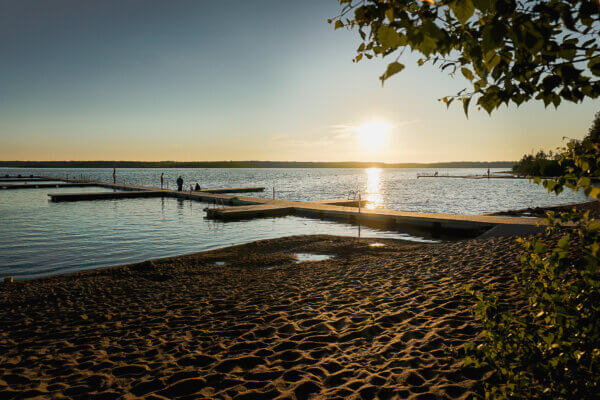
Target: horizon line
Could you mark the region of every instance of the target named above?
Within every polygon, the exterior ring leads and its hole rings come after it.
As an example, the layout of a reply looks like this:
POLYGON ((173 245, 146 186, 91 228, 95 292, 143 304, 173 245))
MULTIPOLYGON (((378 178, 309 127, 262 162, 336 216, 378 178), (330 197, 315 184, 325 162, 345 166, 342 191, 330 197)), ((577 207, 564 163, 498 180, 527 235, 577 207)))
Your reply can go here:
POLYGON ((437 164, 444 163, 448 164, 453 163, 516 163, 516 160, 494 160, 490 161, 478 160, 433 161, 429 162, 394 162, 372 161, 303 161, 281 160, 198 160, 190 161, 168 160, 0 160, 0 163, 73 163, 77 162, 86 163, 169 163, 240 163, 244 162, 253 163, 344 163, 367 164, 383 164, 387 165, 404 164, 437 164))

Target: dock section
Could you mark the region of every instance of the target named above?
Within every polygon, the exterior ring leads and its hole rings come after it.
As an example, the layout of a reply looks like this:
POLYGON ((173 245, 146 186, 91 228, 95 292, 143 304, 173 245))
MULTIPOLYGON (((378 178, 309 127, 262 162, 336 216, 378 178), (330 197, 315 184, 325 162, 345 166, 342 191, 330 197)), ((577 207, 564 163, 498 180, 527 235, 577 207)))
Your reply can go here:
POLYGON ((0 183, 0 189, 4 190, 27 189, 50 188, 57 188, 80 187, 88 187, 97 186, 96 184, 84 183, 42 183, 20 184, 4 184, 0 183))
MULTIPOLYGON (((433 175, 429 174, 425 175, 418 174, 416 178, 446 178, 469 179, 531 179, 530 177, 511 175, 489 175, 491 176, 485 175, 433 175)), ((544 178, 547 179, 549 178, 544 178)))
POLYGON ((52 202, 70 202, 77 201, 100 200, 109 200, 131 198, 138 198, 161 197, 165 194, 161 191, 117 191, 115 192, 104 192, 82 193, 68 193, 48 194, 52 202))
POLYGON ((330 200, 325 200, 307 201, 307 203, 314 204, 324 204, 341 206, 348 207, 360 207, 364 208, 368 203, 365 199, 360 201, 352 199, 328 199, 330 200))
POLYGON ((342 206, 320 202, 281 202, 256 206, 218 208, 206 210, 208 218, 230 221, 235 220, 283 215, 297 215, 314 218, 352 222, 392 230, 400 228, 411 228, 415 230, 438 232, 454 232, 478 234, 483 233, 498 225, 502 225, 506 228, 497 232, 536 232, 542 219, 481 215, 464 215, 404 212, 389 210, 377 210, 342 206))
POLYGON ((263 192, 265 188, 263 187, 240 187, 238 188, 225 188, 207 189, 203 189, 199 190, 202 192, 211 193, 244 193, 263 192))
POLYGON ((339 220, 373 226, 391 230, 409 230, 413 229, 438 233, 456 233, 474 236, 487 232, 491 235, 501 235, 531 233, 539 231, 543 220, 538 218, 525 218, 506 216, 478 215, 462 215, 406 212, 387 210, 364 209, 365 202, 361 202, 360 207, 356 200, 342 199, 334 199, 314 201, 291 201, 232 195, 230 191, 254 191, 261 188, 237 188, 209 189, 198 191, 186 191, 164 190, 148 187, 87 181, 52 178, 58 180, 63 180, 74 183, 92 184, 117 190, 116 192, 50 194, 52 201, 70 201, 112 199, 146 197, 172 197, 205 202, 214 205, 206 208, 207 218, 218 219, 226 221, 253 218, 278 216, 291 214, 323 219, 339 220))
POLYGON ((259 217, 270 217, 287 215, 293 213, 294 209, 293 205, 286 206, 279 203, 266 204, 243 206, 220 208, 206 208, 207 218, 212 219, 217 219, 231 221, 235 220, 252 219, 259 217))
POLYGON ((8 178, 0 178, 0 183, 9 182, 45 182, 50 180, 51 179, 39 178, 20 178, 10 177, 8 178))

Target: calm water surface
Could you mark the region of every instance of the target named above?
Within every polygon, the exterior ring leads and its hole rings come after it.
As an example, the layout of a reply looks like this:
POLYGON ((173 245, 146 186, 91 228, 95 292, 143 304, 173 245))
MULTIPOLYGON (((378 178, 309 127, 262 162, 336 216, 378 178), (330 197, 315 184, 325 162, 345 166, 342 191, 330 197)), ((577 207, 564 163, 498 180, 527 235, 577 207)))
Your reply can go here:
MULTIPOLYGON (((172 189, 179 174, 184 178, 186 188, 198 182, 202 188, 253 186, 263 186, 267 190, 257 197, 272 197, 272 189, 275 188, 277 198, 289 200, 315 200, 333 198, 346 198, 350 192, 360 191, 372 203, 370 207, 406 211, 466 214, 475 214, 535 206, 543 206, 585 200, 584 196, 565 192, 559 197, 548 195, 542 187, 526 180, 502 179, 480 179, 416 178, 418 174, 439 172, 440 175, 466 175, 487 173, 485 169, 298 169, 291 168, 275 169, 260 168, 237 169, 123 169, 117 170, 117 181, 137 185, 160 187, 160 173, 165 173, 165 181, 172 189)), ((8 174, 84 177, 90 179, 112 182, 112 169, 0 169, 0 176, 8 174)), ((502 169, 491 169, 496 172, 502 169)))
MULTIPOLYGON (((64 203, 49 203, 47 193, 84 192, 110 190, 95 188, 0 190, 0 276, 12 275, 19 279, 120 264, 205 250, 262 239, 301 234, 327 234, 357 236, 357 226, 297 217, 272 218, 228 223, 205 220, 203 209, 207 204, 168 198, 133 199, 64 203)), ((198 182, 203 188, 250 186, 264 186, 268 190, 255 196, 270 197, 274 187, 277 198, 293 200, 315 200, 333 198, 347 198, 350 192, 360 191, 371 203, 370 207, 375 208, 411 211, 474 214, 510 209, 566 203, 585 200, 584 195, 565 192, 558 197, 548 195, 541 187, 525 180, 494 179, 486 180, 416 178, 418 172, 462 175, 486 173, 483 169, 263 169, 117 169, 117 180, 128 184, 159 186, 161 172, 165 172, 165 180, 172 187, 177 176, 182 175, 186 184, 198 182)), ((0 169, 0 176, 10 174, 81 177, 107 181, 112 181, 112 169, 0 169)), ((361 236, 420 240, 424 239, 397 232, 384 232, 362 227, 361 236)))
MULTIPOLYGON (((86 192, 110 191, 110 189, 84 187, 78 188, 12 190, 0 191, 0 276, 13 276, 17 279, 35 277, 112 265, 122 264, 206 250, 254 241, 291 235, 316 234, 328 234, 348 236, 358 236, 358 228, 351 225, 298 217, 270 218, 227 223, 203 219, 207 204, 171 198, 152 198, 54 203, 47 201, 47 193, 86 192)), ((387 232, 361 227, 361 237, 375 237, 420 240, 424 239, 397 232, 387 232)))

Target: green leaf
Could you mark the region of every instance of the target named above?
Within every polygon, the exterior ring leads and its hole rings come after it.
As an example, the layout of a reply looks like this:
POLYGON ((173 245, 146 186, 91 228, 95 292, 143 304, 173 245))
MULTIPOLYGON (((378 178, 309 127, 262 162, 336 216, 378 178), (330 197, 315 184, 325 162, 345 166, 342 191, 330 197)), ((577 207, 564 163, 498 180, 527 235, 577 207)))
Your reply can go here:
POLYGON ((390 8, 385 11, 385 14, 389 21, 392 22, 394 21, 394 12, 393 8, 390 8))
POLYGON ((403 70, 406 67, 402 64, 397 62, 391 62, 387 67, 386 71, 380 78, 382 85, 384 81, 395 74, 403 70))
POLYGON ((382 25, 377 32, 377 37, 378 41, 383 47, 388 48, 395 48, 402 45, 402 40, 400 36, 396 30, 386 25, 382 25))
POLYGON ((495 0, 473 0, 475 7, 483 12, 492 11, 495 5, 495 0))
POLYGON ((546 251, 547 247, 546 244, 540 241, 536 241, 533 249, 536 254, 540 254, 546 251))
POLYGON ((565 235, 559 240, 558 245, 558 247, 564 250, 568 249, 569 245, 569 241, 570 239, 569 235, 565 235))
POLYGON ((561 78, 556 75, 549 75, 544 78, 542 82, 543 87, 545 91, 551 91, 560 85, 562 82, 561 78))
POLYGON ((600 56, 599 56, 592 58, 588 63, 588 67, 593 74, 597 76, 600 76, 600 56))
POLYGON ((456 0, 449 4, 449 5, 452 10, 460 23, 464 25, 470 17, 474 14, 475 8, 474 4, 473 4, 472 0, 456 0))
POLYGON ((418 47, 421 52, 426 55, 428 55, 434 52, 437 47, 437 43, 435 39, 430 36, 424 36, 422 41, 421 42, 418 47))
POLYGON ((589 196, 600 200, 600 188, 598 187, 593 187, 590 191, 588 195, 589 196))
POLYGON ((507 29, 505 25, 499 22, 493 22, 484 26, 482 31, 482 35, 481 46, 484 53, 487 53, 503 46, 507 29))
POLYGON ((588 230, 593 232, 600 231, 600 220, 594 220, 590 222, 587 227, 588 230))
POLYGON ((488 91, 484 95, 479 98, 477 104, 484 108, 488 113, 489 114, 500 104, 500 100, 496 93, 493 93, 488 91))
POLYGON ((584 188, 589 187, 591 184, 591 179, 588 177, 581 177, 578 181, 577 186, 584 188))
POLYGON ((465 115, 468 119, 468 112, 469 104, 471 100, 470 96, 469 98, 463 98, 463 107, 465 114, 465 115))
POLYGON ((469 68, 462 67, 461 70, 462 74, 469 80, 472 81, 474 78, 473 72, 468 69, 469 68))
POLYGON ((488 67, 491 71, 494 68, 500 63, 501 59, 500 55, 499 55, 496 53, 494 53, 494 54, 488 62, 488 67))

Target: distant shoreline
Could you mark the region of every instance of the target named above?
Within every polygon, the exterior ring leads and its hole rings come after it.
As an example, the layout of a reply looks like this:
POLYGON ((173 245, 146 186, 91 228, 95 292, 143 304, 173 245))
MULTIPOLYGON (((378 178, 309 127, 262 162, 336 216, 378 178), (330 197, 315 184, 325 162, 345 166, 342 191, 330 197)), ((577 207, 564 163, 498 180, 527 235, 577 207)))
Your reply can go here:
POLYGON ((474 162, 468 161, 429 163, 393 163, 371 162, 302 162, 280 161, 197 161, 191 162, 159 161, 155 162, 151 161, 0 161, 0 168, 368 168, 372 167, 381 168, 511 168, 517 161, 474 162))

